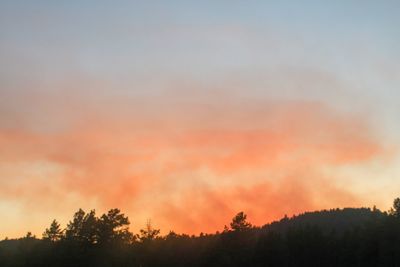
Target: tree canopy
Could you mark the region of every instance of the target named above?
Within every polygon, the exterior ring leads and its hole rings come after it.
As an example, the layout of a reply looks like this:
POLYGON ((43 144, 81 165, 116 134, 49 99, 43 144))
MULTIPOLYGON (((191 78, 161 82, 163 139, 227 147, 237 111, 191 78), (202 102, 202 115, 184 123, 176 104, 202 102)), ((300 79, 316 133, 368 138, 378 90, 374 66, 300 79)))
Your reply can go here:
POLYGON ((393 206, 390 211, 391 215, 392 215, 396 217, 400 218, 400 198, 396 198, 393 202, 393 206))
POLYGON ((234 231, 244 231, 249 229, 252 227, 251 223, 247 222, 247 215, 243 212, 239 212, 239 213, 234 216, 236 217, 233 217, 232 221, 230 224, 231 229, 234 231))
POLYGON ((54 218, 49 228, 46 229, 42 236, 43 236, 43 239, 49 240, 53 242, 61 240, 61 239, 63 236, 63 230, 61 230, 60 225, 54 218))
POLYGON ((145 228, 140 230, 139 240, 140 240, 143 242, 154 240, 156 238, 157 238, 160 233, 160 229, 154 229, 151 223, 151 220, 148 220, 146 224, 145 228))
POLYGON ((389 212, 383 212, 376 208, 353 208, 337 209, 309 212, 291 217, 287 216, 278 221, 262 226, 253 226, 247 219, 245 212, 238 212, 227 227, 221 232, 196 235, 178 234, 172 231, 164 236, 148 221, 143 229, 136 235, 129 231, 130 219, 118 209, 112 209, 98 217, 94 209, 88 212, 79 209, 63 230, 57 221, 53 220, 40 240, 30 232, 20 239, 6 239, 0 242, 0 267, 46 266, 67 267, 73 266, 120 267, 126 266, 145 267, 227 266, 231 267, 242 266, 286 266, 400 266, 400 200, 396 198, 389 212))

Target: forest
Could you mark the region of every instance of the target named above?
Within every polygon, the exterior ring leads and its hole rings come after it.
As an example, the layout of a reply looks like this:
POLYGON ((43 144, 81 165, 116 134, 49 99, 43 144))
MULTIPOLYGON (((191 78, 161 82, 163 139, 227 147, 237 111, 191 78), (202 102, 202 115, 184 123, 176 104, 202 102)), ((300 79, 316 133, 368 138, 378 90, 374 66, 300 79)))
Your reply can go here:
POLYGON ((254 226, 249 222, 245 213, 239 212, 222 231, 211 234, 189 235, 170 232, 164 236, 149 222, 137 235, 129 231, 130 220, 118 209, 112 209, 98 217, 93 209, 87 213, 81 209, 76 212, 64 230, 55 219, 45 231, 40 239, 29 232, 24 237, 17 239, 5 239, 0 242, 0 267, 37 266, 71 267, 84 266, 111 266, 120 267, 125 266, 140 267, 163 266, 370 266, 400 266, 400 198, 396 198, 390 211, 381 211, 376 208, 353 208, 335 209, 304 213, 290 218, 286 216, 280 220, 261 226, 254 226))

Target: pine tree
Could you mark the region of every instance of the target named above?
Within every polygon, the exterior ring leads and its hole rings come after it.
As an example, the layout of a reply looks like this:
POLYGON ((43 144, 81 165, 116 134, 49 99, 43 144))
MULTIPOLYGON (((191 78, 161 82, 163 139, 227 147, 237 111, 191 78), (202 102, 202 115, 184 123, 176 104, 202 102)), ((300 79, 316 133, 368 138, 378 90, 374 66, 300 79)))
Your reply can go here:
POLYGON ((98 221, 98 241, 100 244, 119 243, 131 243, 133 239, 133 234, 129 231, 129 227, 130 223, 128 217, 121 213, 119 209, 110 209, 107 214, 103 214, 98 221))
POLYGON ((400 218, 400 198, 396 198, 393 202, 393 206, 390 210, 389 213, 395 217, 400 218))
POLYGON ((139 238, 142 242, 154 240, 152 239, 156 239, 160 232, 160 229, 154 229, 151 223, 151 220, 148 220, 146 224, 146 225, 145 229, 141 229, 139 238))
POLYGON ((235 231, 243 231, 251 228, 253 226, 248 222, 246 221, 247 217, 247 215, 242 212, 239 212, 232 220, 232 221, 230 224, 232 230, 235 231))
POLYGON ((47 228, 43 234, 43 239, 53 241, 51 242, 59 241, 63 236, 63 232, 60 227, 60 224, 55 220, 53 220, 49 228, 47 228))
POLYGON ((67 226, 65 236, 67 240, 79 241, 83 241, 81 239, 81 233, 86 213, 81 209, 79 209, 74 215, 72 221, 69 222, 67 226))

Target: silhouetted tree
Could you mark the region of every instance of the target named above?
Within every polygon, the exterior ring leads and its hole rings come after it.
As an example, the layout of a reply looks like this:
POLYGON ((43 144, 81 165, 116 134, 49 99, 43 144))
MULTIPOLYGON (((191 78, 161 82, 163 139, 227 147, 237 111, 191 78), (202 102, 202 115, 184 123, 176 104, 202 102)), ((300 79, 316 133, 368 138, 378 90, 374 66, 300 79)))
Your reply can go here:
POLYGON ((86 213, 81 209, 80 209, 73 215, 73 219, 67 225, 66 231, 65 232, 65 236, 67 240, 80 241, 82 241, 81 234, 83 224, 86 213))
POLYGON ((247 215, 242 212, 239 212, 232 220, 232 221, 230 224, 231 229, 234 231, 243 231, 251 228, 253 226, 248 222, 246 221, 247 217, 247 215))
POLYGON ((169 231, 169 232, 165 237, 165 239, 175 239, 179 237, 180 236, 173 231, 169 231))
POLYGON ((79 235, 80 235, 80 237, 81 241, 87 244, 93 244, 97 242, 98 236, 98 219, 95 214, 95 210, 92 210, 84 216, 79 235))
POLYGON ((227 225, 224 225, 224 228, 222 232, 225 233, 229 232, 230 230, 227 225))
POLYGON ((146 224, 146 225, 145 229, 141 229, 139 238, 142 242, 154 240, 152 239, 156 239, 160 232, 160 229, 154 229, 151 223, 151 220, 148 220, 146 224))
POLYGON ((396 198, 393 202, 393 206, 390 210, 389 213, 395 217, 400 218, 400 198, 396 198))
POLYGON ((60 240, 63 236, 63 232, 61 228, 60 229, 60 224, 54 219, 51 224, 49 228, 46 228, 46 229, 42 236, 44 238, 42 239, 48 240, 54 242, 60 240))
MULTIPOLYGON (((153 228, 150 221, 140 233, 141 241, 152 240, 152 242, 131 242, 132 236, 128 229, 129 219, 117 209, 110 210, 100 218, 96 217, 94 210, 88 213, 81 210, 75 213, 67 228, 69 238, 51 242, 36 238, 29 232, 24 238, 0 240, 0 267, 44 266, 73 267, 122 267, 127 266, 142 267, 184 267, 188 266, 199 267, 230 267, 249 266, 256 267, 273 266, 298 267, 307 266, 347 267, 354 266, 373 267, 400 266, 400 220, 395 217, 399 206, 399 201, 395 199, 392 215, 377 209, 362 208, 356 209, 350 208, 326 210, 315 212, 308 212, 279 220, 261 227, 252 227, 243 211, 237 214, 232 220, 230 228, 221 233, 193 235, 170 233, 163 238, 158 238, 159 230, 153 228)), ((58 233, 59 224, 53 221, 52 226, 46 230, 50 233, 58 233)))
POLYGON ((99 228, 98 223, 98 219, 95 214, 95 210, 91 210, 88 214, 80 208, 73 216, 73 220, 68 223, 65 233, 66 240, 68 240, 82 243, 83 244, 92 244, 97 243, 98 237, 99 228))
POLYGON ((29 231, 27 233, 23 238, 24 239, 31 240, 32 239, 36 239, 36 236, 34 235, 29 231))
POLYGON ((134 238, 133 234, 129 231, 129 227, 130 223, 128 217, 121 213, 119 209, 110 209, 107 213, 102 215, 98 222, 98 242, 101 244, 120 243, 124 243, 126 244, 132 242, 134 238))

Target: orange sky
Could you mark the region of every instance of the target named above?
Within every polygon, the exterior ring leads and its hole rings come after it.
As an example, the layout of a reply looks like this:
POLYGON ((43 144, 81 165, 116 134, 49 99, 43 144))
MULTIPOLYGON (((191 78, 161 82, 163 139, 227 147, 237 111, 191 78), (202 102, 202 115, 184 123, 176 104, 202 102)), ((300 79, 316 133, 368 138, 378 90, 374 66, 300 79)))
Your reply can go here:
MULTIPOLYGON (((262 224, 287 214, 291 215, 308 210, 337 207, 373 204, 361 194, 354 192, 353 187, 363 187, 352 181, 352 177, 337 174, 336 170, 346 166, 357 169, 376 161, 387 161, 391 153, 377 139, 365 118, 336 111, 320 103, 308 102, 277 102, 249 107, 240 105, 232 99, 230 105, 209 106, 217 116, 185 108, 186 114, 180 114, 180 108, 175 105, 170 105, 171 120, 165 119, 165 123, 146 128, 137 128, 146 118, 135 117, 96 118, 90 117, 91 123, 80 122, 63 130, 41 131, 18 128, 0 131, 1 156, 1 175, 13 178, 1 180, 0 197, 10 203, 16 203, 23 219, 35 214, 28 224, 15 227, 12 216, 6 220, 5 227, 9 233, 20 234, 29 227, 38 234, 54 216, 65 224, 75 210, 81 207, 88 209, 95 208, 100 211, 115 207, 119 207, 128 214, 133 222, 133 229, 138 229, 148 217, 165 232, 172 229, 178 232, 195 233, 220 231, 236 212, 244 210, 254 224, 262 224)), ((151 115, 162 121, 161 112, 151 115)), ((140 107, 136 107, 137 114, 143 114, 140 107)))
POLYGON ((252 223, 260 225, 287 215, 324 208, 372 206, 387 210, 395 197, 399 197, 400 178, 400 95, 399 4, 395 1, 331 1, 227 1, 62 1, 6 1, 0 1, 0 212, 3 216, 0 226, 0 238, 22 236, 29 230, 39 236, 54 218, 65 226, 77 209, 95 209, 99 214, 117 206, 130 217, 135 233, 150 220, 165 233, 171 230, 188 233, 214 232, 223 228, 237 212, 244 211, 252 223))

